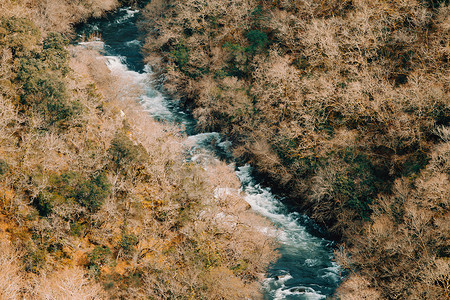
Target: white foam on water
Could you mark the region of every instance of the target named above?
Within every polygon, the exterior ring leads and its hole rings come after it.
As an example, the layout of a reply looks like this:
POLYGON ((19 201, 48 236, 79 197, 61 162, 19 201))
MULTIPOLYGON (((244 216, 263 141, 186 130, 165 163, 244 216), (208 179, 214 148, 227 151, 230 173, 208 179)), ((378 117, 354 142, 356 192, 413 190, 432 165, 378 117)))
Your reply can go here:
POLYGON ((154 73, 153 72, 153 71, 150 65, 146 64, 144 67, 144 72, 150 74, 154 73))
MULTIPOLYGON (((243 190, 246 194, 245 199, 251 206, 253 210, 270 219, 277 227, 276 237, 281 244, 284 252, 303 258, 306 268, 318 268, 321 275, 317 275, 328 281, 339 282, 339 267, 334 262, 331 267, 320 267, 322 259, 327 260, 332 260, 332 253, 323 247, 326 242, 324 239, 311 235, 304 226, 300 223, 301 215, 295 212, 289 213, 283 203, 276 197, 271 192, 270 188, 265 188, 256 182, 252 176, 252 168, 248 165, 240 167, 236 173, 243 185, 243 190)), ((277 278, 267 278, 263 285, 265 289, 273 300, 290 298, 301 299, 324 299, 327 297, 309 287, 302 287, 296 288, 286 286, 292 277, 287 270, 277 270, 285 273, 277 278)))
POLYGON ((318 265, 319 264, 319 260, 317 259, 307 259, 306 258, 305 263, 308 267, 313 267, 318 265))
POLYGON ((89 27, 91 31, 99 31, 100 28, 96 25, 94 24, 87 24, 87 27, 89 27))
POLYGON ((269 237, 276 238, 279 236, 279 232, 276 228, 270 227, 256 227, 257 230, 265 235, 269 237))
POLYGON ((207 169, 208 162, 215 159, 209 154, 203 153, 199 153, 190 157, 189 161, 198 163, 198 164, 203 166, 204 169, 207 169))
POLYGON ((161 94, 153 95, 147 95, 149 94, 141 96, 141 103, 144 108, 146 112, 148 112, 151 116, 164 119, 165 120, 170 120, 173 116, 171 112, 168 107, 167 107, 165 98, 161 94))
POLYGON ((292 288, 286 289, 285 287, 281 287, 275 291, 273 300, 281 300, 285 299, 289 296, 297 296, 296 298, 308 300, 315 300, 326 299, 326 296, 322 295, 323 294, 318 293, 311 288, 299 287, 301 289, 300 291, 294 290, 297 288, 292 288), (302 290, 304 289, 305 291, 302 290))
POLYGON ((202 133, 194 135, 189 136, 186 140, 186 145, 191 145, 192 147, 201 146, 206 146, 214 140, 219 141, 217 142, 221 141, 220 134, 217 132, 211 132, 207 133, 202 133))
POLYGON ((142 45, 141 41, 137 40, 134 40, 126 42, 126 45, 129 46, 142 46, 142 45))
POLYGON ((287 273, 286 274, 278 276, 275 278, 266 278, 263 282, 263 287, 270 292, 271 299, 276 300, 282 300, 288 297, 292 298, 294 295, 296 299, 314 300, 325 299, 327 297, 321 294, 310 287, 299 286, 295 287, 287 287, 285 283, 294 277, 287 273))
POLYGON ((136 9, 136 10, 131 9, 131 7, 124 7, 126 8, 121 8, 118 10, 122 11, 126 11, 128 15, 134 16, 135 14, 139 12, 140 11, 136 9))
POLYGON ((279 276, 277 280, 277 281, 281 283, 285 283, 288 280, 293 278, 289 273, 288 274, 279 276))
POLYGON ((335 283, 339 282, 339 277, 336 273, 332 272, 328 272, 321 276, 321 277, 325 279, 330 279, 332 281, 337 282, 335 283))
POLYGON ((135 83, 141 84, 144 87, 148 82, 148 73, 141 73, 134 71, 129 70, 125 63, 125 58, 120 56, 104 56, 106 64, 112 73, 112 74, 123 78, 127 80, 131 80, 135 83))
POLYGON ((251 175, 252 167, 249 165, 245 165, 241 167, 239 167, 239 172, 238 170, 237 175, 243 185, 247 185, 251 183, 253 181, 253 177, 251 175))
POLYGON ((121 17, 116 19, 115 22, 116 23, 118 24, 126 22, 129 19, 135 16, 135 14, 139 12, 139 10, 134 10, 129 7, 125 7, 127 8, 121 8, 118 10, 122 12, 126 12, 126 14, 125 15, 121 17))
POLYGON ((332 262, 332 265, 333 266, 323 269, 328 271, 323 275, 322 274, 322 278, 327 278, 337 283, 340 281, 340 274, 342 269, 341 268, 336 262, 332 262))
POLYGON ((143 74, 135 71, 129 70, 125 63, 125 58, 118 56, 104 56, 105 62, 108 67, 111 71, 113 75, 121 77, 126 80, 138 85, 144 89, 145 93, 140 96, 140 102, 146 112, 147 112, 152 116, 159 119, 174 122, 175 120, 174 116, 169 107, 167 100, 162 93, 153 88, 151 78, 151 67, 145 66, 143 74))
POLYGON ((107 60, 105 62, 109 69, 114 72, 118 73, 122 72, 124 73, 128 71, 129 71, 127 67, 123 62, 124 58, 123 58, 119 56, 105 56, 103 57, 107 60))
POLYGON ((294 213, 287 213, 284 204, 271 193, 270 189, 261 187, 260 185, 255 183, 251 173, 251 167, 247 165, 242 167, 236 172, 241 181, 245 186, 244 190, 246 193, 245 200, 251 205, 252 209, 256 211, 262 215, 267 217, 280 227, 280 231, 279 240, 284 244, 301 248, 302 250, 313 251, 323 248, 322 239, 313 236, 307 232, 305 227, 298 223, 298 215, 294 213))
POLYGON ((208 162, 219 160, 213 155, 214 151, 214 145, 218 145, 221 141, 220 134, 216 132, 212 132, 208 133, 202 133, 194 135, 189 136, 184 140, 184 145, 187 149, 187 153, 189 160, 203 164, 207 169, 208 162))

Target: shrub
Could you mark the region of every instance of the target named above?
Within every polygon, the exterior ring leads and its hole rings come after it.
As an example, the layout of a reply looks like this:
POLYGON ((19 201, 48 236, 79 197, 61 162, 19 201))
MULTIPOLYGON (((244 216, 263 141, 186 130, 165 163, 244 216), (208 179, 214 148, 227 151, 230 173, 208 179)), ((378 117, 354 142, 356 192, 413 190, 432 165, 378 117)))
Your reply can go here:
POLYGON ((96 299, 102 299, 107 298, 103 295, 103 291, 100 285, 86 276, 84 270, 78 267, 70 266, 65 266, 65 268, 39 277, 34 279, 33 289, 32 290, 33 294, 32 298, 37 299, 96 299))
POLYGON ((183 44, 179 44, 175 46, 175 49, 170 52, 169 57, 171 61, 175 63, 180 70, 182 70, 186 67, 189 62, 189 49, 185 46, 183 44))
POLYGON ((371 210, 370 206, 376 196, 379 185, 384 181, 374 175, 374 167, 368 158, 364 154, 353 151, 343 151, 337 154, 348 166, 344 172, 340 172, 336 177, 333 188, 336 194, 336 197, 344 201, 347 207, 357 212, 360 218, 367 220, 371 214, 371 210))
POLYGON ((39 273, 40 269, 45 265, 47 258, 47 254, 45 250, 41 249, 28 249, 28 255, 25 256, 25 270, 28 272, 39 273))
POLYGON ((98 210, 101 206, 106 198, 110 195, 110 185, 105 175, 101 174, 93 178, 79 182, 74 188, 72 195, 73 199, 79 204, 84 207, 86 207, 89 211, 94 212, 98 210))
MULTIPOLYGON (((82 179, 82 175, 76 172, 72 172, 68 171, 59 175, 50 176, 49 181, 49 185, 44 192, 40 193, 48 199, 50 206, 54 207, 62 203, 73 201, 74 190, 77 185, 82 179)), ((38 203, 36 203, 35 206, 36 208, 38 203)), ((46 202, 47 200, 43 201, 46 202)))
POLYGON ((40 35, 38 28, 33 24, 33 22, 27 19, 18 17, 12 17, 8 18, 0 18, 0 46, 4 46, 11 49, 13 57, 14 58, 20 57, 26 54, 34 48, 35 48, 38 42, 40 35))
POLYGON ((81 174, 77 172, 68 171, 63 173, 59 175, 53 176, 50 178, 50 182, 52 187, 49 190, 55 195, 59 195, 64 198, 71 197, 69 196, 73 193, 74 187, 81 179, 81 174))
POLYGON ((45 193, 40 192, 38 195, 33 201, 33 204, 37 210, 40 216, 45 217, 47 217, 52 211, 53 206, 50 197, 45 193))
POLYGON ((43 49, 46 50, 54 50, 59 52, 60 53, 65 54, 62 56, 67 58, 68 54, 67 49, 66 51, 66 46, 68 46, 68 39, 64 38, 60 33, 52 32, 50 32, 44 40, 43 43, 43 49))
POLYGON ((257 5, 250 13, 250 17, 253 23, 253 26, 258 27, 256 28, 263 26, 266 22, 270 20, 271 13, 269 9, 265 8, 261 5, 257 5))
POLYGON ((118 167, 124 167, 130 164, 136 163, 140 163, 144 162, 147 158, 147 153, 145 149, 141 144, 135 145, 131 139, 125 134, 121 132, 117 132, 115 136, 111 142, 111 145, 107 152, 112 156, 112 160, 115 162, 118 167))
POLYGON ((69 71, 68 61, 69 57, 68 52, 65 47, 68 45, 68 41, 58 33, 49 33, 43 42, 40 50, 37 44, 34 49, 22 54, 18 63, 17 81, 22 87, 22 104, 33 108, 44 116, 47 122, 51 124, 64 125, 74 116, 81 112, 81 107, 79 103, 71 100, 66 85, 64 77, 69 71))
POLYGON ((234 44, 226 41, 222 47, 228 52, 227 63, 227 67, 225 68, 229 76, 236 76, 240 78, 246 76, 248 69, 247 65, 248 61, 248 57, 247 53, 246 48, 238 44, 234 44))
POLYGON ((60 125, 64 124, 73 117, 80 114, 82 110, 80 103, 70 99, 65 82, 62 78, 62 73, 66 72, 63 66, 61 66, 62 62, 52 59, 49 62, 48 57, 44 60, 38 55, 27 57, 21 59, 18 77, 22 85, 23 92, 22 99, 23 104, 33 107, 51 124, 56 124, 60 125), (52 71, 51 68, 59 68, 60 72, 52 71), (57 64, 57 66, 49 64, 57 64))
POLYGON ((258 30, 253 30, 249 32, 248 32, 246 36, 249 41, 250 41, 250 45, 246 50, 252 55, 265 49, 268 43, 268 37, 266 33, 258 30))
POLYGON ((75 236, 83 236, 85 231, 86 231, 86 225, 80 222, 75 222, 70 224, 70 233, 75 236))
POLYGON ((88 255, 89 261, 87 266, 96 276, 100 276, 100 271, 102 267, 110 262, 110 260, 112 253, 110 249, 106 246, 95 246, 94 250, 88 255))
POLYGON ((119 243, 119 247, 123 250, 123 252, 127 255, 131 254, 134 250, 135 246, 139 243, 139 240, 137 236, 133 234, 130 234, 124 233, 119 243))
MULTIPOLYGON (((73 117, 81 113, 82 107, 78 101, 71 101, 65 82, 62 78, 62 73, 51 71, 47 61, 43 61, 39 56, 25 57, 21 60, 18 77, 22 85, 23 91, 22 100, 23 104, 31 106, 44 116, 44 117, 49 124, 65 125, 73 117)), ((56 61, 52 60, 53 64, 56 61)))
POLYGON ((24 279, 21 273, 21 268, 19 260, 20 255, 18 251, 13 247, 12 243, 2 241, 0 244, 0 266, 2 273, 0 276, 0 299, 20 299, 21 292, 24 285, 23 279, 24 279))
MULTIPOLYGON (((74 201, 82 206, 87 208, 90 212, 95 212, 100 208, 104 201, 110 194, 110 185, 104 173, 102 173, 96 176, 92 176, 86 179, 82 174, 75 172, 67 172, 57 176, 51 177, 50 181, 51 185, 47 190, 49 194, 46 198, 51 199, 50 205, 57 202, 74 201)), ((48 201, 38 197, 42 208, 49 207, 44 205, 48 201)))
POLYGON ((69 71, 68 63, 69 55, 68 51, 65 49, 68 45, 68 40, 58 33, 50 32, 44 40, 43 43, 43 51, 41 55, 43 59, 47 64, 49 68, 56 71, 60 71, 65 76, 69 71))
POLYGON ((67 94, 65 85, 64 83, 57 74, 53 74, 49 72, 49 67, 46 62, 41 59, 38 54, 34 54, 34 55, 27 57, 21 59, 20 66, 18 74, 18 78, 23 85, 23 93, 26 99, 34 100, 36 102, 44 102, 47 98, 51 98, 51 100, 62 101, 66 98, 67 94))

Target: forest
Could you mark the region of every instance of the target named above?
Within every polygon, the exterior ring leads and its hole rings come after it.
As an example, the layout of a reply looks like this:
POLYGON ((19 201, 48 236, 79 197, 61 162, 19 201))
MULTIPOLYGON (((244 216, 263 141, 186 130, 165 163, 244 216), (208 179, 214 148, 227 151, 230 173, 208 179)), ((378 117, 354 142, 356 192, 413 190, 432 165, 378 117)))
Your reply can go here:
POLYGON ((0 0, 0 299, 257 299, 261 297, 260 282, 270 262, 277 257, 274 240, 259 229, 272 227, 268 221, 250 210, 242 195, 239 182, 232 167, 218 161, 207 169, 185 159, 184 137, 176 127, 159 123, 149 116, 138 103, 141 87, 112 74, 96 50, 69 44, 75 25, 103 15, 131 1, 99 0, 0 0), (229 193, 214 193, 219 188, 227 188, 229 193), (217 218, 218 213, 228 218, 226 222, 217 218))
MULTIPOLYGON (((145 6, 139 23, 145 56, 166 91, 196 118, 198 131, 217 131, 231 139, 233 155, 242 163, 250 163, 269 186, 326 229, 336 242, 335 259, 344 271, 342 282, 333 297, 337 299, 450 299, 450 4, 448 0, 150 0, 145 6)), ((261 299, 260 282, 277 255, 275 241, 258 229, 272 226, 266 219, 254 213, 244 199, 234 170, 223 161, 207 168, 185 160, 184 137, 175 126, 156 122, 137 103, 141 87, 111 74, 96 50, 70 45, 75 25, 99 17, 124 5, 137 5, 137 1, 97 0, 0 0, 0 270, 0 299, 261 299), (216 194, 217 188, 227 188, 234 193, 216 194), (216 218, 218 214, 230 216, 229 223, 216 218)))
POLYGON ((337 261, 348 273, 335 295, 339 299, 450 299, 450 126, 450 8, 448 0, 333 0, 325 1, 303 0, 153 0, 146 6, 140 27, 146 34, 144 49, 146 60, 159 74, 166 92, 179 99, 180 105, 192 111, 198 122, 198 130, 219 131, 232 139, 234 155, 241 161, 252 163, 268 185, 274 186, 300 210, 306 212, 329 231, 339 244, 335 254, 337 261))

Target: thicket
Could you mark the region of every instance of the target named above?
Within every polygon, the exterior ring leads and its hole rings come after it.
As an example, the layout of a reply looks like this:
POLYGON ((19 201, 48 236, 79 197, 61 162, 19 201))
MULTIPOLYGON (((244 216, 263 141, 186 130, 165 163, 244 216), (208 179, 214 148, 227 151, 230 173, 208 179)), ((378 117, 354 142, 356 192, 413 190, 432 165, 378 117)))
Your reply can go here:
POLYGON ((144 47, 148 61, 164 80, 166 90, 181 99, 179 103, 193 110, 200 130, 220 130, 232 139, 235 155, 256 166, 258 171, 316 220, 326 226, 345 246, 349 255, 346 265, 352 272, 339 293, 342 299, 379 298, 398 299, 431 298, 436 299, 449 294, 448 278, 445 274, 449 264, 449 231, 444 225, 449 219, 448 200, 449 173, 447 169, 438 167, 434 159, 445 165, 449 158, 447 133, 450 120, 449 70, 450 10, 448 1, 395 1, 337 0, 331 1, 172 0, 168 1, 152 1, 148 6, 140 27, 148 35, 144 47), (402 181, 402 196, 395 196, 402 181), (382 218, 385 226, 377 226, 382 218), (387 198, 391 202, 385 210, 387 198), (438 246, 432 239, 440 240, 438 246))
POLYGON ((5 270, 0 276, 0 299, 177 299, 189 297, 195 299, 231 299, 258 298, 260 294, 259 279, 275 256, 273 242, 257 230, 258 226, 271 226, 265 220, 249 211, 239 191, 239 182, 230 167, 220 163, 205 170, 202 166, 184 161, 183 139, 178 129, 159 124, 144 112, 138 103, 140 87, 116 74, 111 73, 96 51, 68 45, 67 36, 70 25, 115 7, 116 1, 25 1, 0 1, 0 269, 5 270), (214 196, 214 189, 228 187, 236 192, 219 197, 214 196), (226 220, 217 220, 220 215, 226 216, 226 220))

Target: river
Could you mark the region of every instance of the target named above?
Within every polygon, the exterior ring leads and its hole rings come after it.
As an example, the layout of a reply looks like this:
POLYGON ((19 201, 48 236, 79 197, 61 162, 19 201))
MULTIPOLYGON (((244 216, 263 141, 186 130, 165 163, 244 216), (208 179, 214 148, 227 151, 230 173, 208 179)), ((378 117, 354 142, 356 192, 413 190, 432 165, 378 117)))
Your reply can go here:
MULTIPOLYGON (((252 167, 248 165, 236 166, 236 174, 241 182, 246 201, 250 204, 253 210, 271 220, 277 229, 276 238, 279 242, 279 248, 280 258, 271 266, 263 283, 264 295, 265 299, 277 300, 282 299, 324 299, 333 294, 340 280, 340 269, 333 261, 333 243, 325 239, 316 225, 306 216, 292 210, 283 203, 280 198, 273 194, 269 187, 263 187, 252 174, 252 167)), ((108 15, 101 19, 94 19, 83 25, 77 31, 79 44, 100 49, 109 68, 116 75, 126 77, 143 86, 145 92, 141 97, 141 104, 147 112, 159 121, 180 125, 192 145, 190 153, 197 153, 200 148, 209 159, 222 159, 233 163, 233 158, 228 150, 231 144, 226 138, 215 132, 199 133, 195 131, 195 121, 188 112, 184 111, 177 106, 177 102, 164 95, 160 88, 152 79, 151 67, 144 64, 141 49, 142 44, 139 40, 139 34, 136 24, 139 17, 139 10, 128 8, 121 8, 116 12, 108 15), (97 42, 79 42, 83 35, 88 36, 93 35, 102 37, 97 42)), ((199 158, 187 153, 187 159, 195 160, 199 158)))

